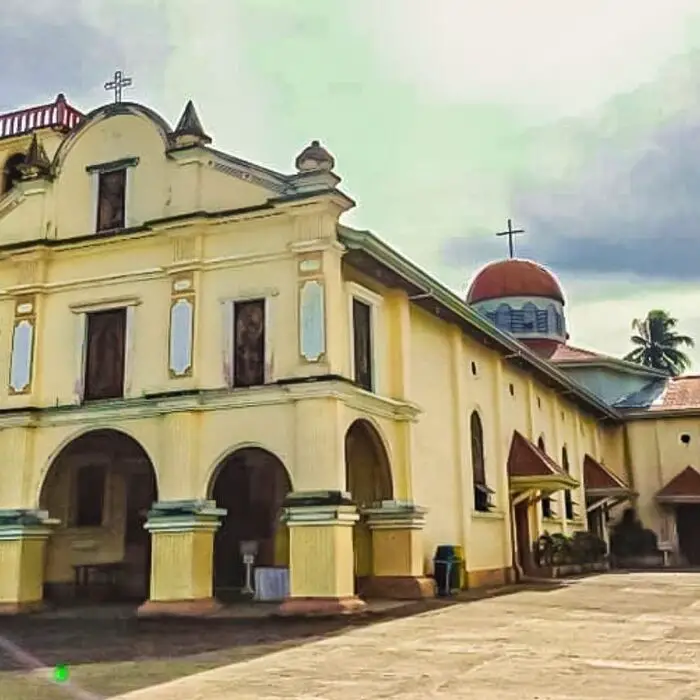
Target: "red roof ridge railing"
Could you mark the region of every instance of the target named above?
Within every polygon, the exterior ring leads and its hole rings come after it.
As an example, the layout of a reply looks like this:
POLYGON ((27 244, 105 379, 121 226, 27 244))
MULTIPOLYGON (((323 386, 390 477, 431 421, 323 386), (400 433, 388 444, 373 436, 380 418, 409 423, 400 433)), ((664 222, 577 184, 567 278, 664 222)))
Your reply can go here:
POLYGON ((51 103, 23 109, 8 113, 0 114, 0 139, 15 137, 42 128, 52 128, 62 131, 69 131, 83 119, 84 115, 66 102, 65 96, 61 93, 57 97, 55 101, 51 103))

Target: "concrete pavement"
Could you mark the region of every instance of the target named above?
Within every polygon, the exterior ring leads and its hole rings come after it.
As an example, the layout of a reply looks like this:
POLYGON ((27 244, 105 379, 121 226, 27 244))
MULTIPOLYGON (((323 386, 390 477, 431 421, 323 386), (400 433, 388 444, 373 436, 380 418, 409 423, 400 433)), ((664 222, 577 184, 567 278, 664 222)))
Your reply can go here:
POLYGON ((373 698, 408 700, 470 698, 489 700, 632 700, 700 700, 700 573, 607 574, 571 582, 556 590, 528 591, 456 605, 425 614, 361 628, 333 638, 123 695, 122 700, 270 700, 274 699, 355 700, 373 698))

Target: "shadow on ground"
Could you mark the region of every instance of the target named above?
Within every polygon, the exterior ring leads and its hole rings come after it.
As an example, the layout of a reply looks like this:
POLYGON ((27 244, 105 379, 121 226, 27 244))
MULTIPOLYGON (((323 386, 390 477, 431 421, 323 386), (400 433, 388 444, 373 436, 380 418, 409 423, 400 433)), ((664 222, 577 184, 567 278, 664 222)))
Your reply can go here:
MULTIPOLYGON (((341 618, 292 619, 276 617, 227 617, 203 619, 138 619, 133 610, 120 607, 66 611, 59 615, 46 613, 0 619, 0 636, 35 659, 35 665, 51 668, 64 663, 72 670, 72 679, 82 688, 106 697, 228 664, 235 663, 346 632, 354 628, 415 615, 496 595, 504 595, 525 589, 545 592, 557 589, 560 585, 550 582, 507 587, 485 591, 466 591, 454 597, 417 602, 356 616, 341 618)), ((6 645, 0 645, 0 679, 2 700, 18 700, 30 697, 40 700, 66 697, 64 688, 51 687, 46 674, 28 668, 27 660, 9 652, 6 645)))

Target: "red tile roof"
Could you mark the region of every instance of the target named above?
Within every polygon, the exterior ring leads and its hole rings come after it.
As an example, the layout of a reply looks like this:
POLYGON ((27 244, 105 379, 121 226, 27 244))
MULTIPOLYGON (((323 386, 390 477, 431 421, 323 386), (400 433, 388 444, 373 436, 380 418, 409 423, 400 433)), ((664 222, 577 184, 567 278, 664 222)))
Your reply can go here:
POLYGON ((686 375, 688 376, 675 377, 667 380, 665 389, 659 398, 654 401, 649 407, 649 411, 696 408, 700 408, 700 375, 686 375))
POLYGON ((700 501, 700 474, 693 466, 687 466, 683 471, 678 474, 665 485, 655 496, 658 501, 671 503, 676 502, 696 502, 700 501))
POLYGON ((627 490, 627 485, 618 477, 599 462, 586 453, 583 463, 585 489, 588 493, 590 491, 617 490, 627 490))
POLYGON ((533 338, 534 339, 523 339, 522 342, 535 352, 540 357, 555 363, 558 362, 588 361, 605 358, 605 356, 595 352, 575 347, 559 341, 554 340, 533 338))

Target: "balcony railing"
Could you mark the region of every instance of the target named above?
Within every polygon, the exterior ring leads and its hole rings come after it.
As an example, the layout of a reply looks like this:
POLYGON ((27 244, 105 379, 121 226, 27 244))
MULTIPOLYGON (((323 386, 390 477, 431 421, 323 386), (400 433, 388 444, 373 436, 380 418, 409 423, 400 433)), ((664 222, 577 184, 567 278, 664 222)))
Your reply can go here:
POLYGON ((63 95, 59 94, 55 102, 0 115, 0 139, 14 137, 42 128, 52 128, 62 131, 69 131, 83 119, 84 115, 74 108, 68 105, 63 95))

